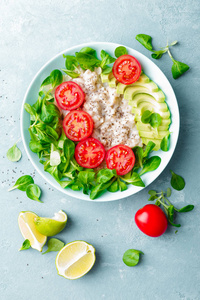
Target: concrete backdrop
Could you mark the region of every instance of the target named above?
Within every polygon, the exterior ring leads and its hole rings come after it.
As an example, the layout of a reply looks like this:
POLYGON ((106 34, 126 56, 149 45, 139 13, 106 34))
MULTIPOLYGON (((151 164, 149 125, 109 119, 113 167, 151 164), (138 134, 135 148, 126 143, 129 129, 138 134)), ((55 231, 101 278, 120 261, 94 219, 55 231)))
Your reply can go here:
POLYGON ((200 120, 199 116, 200 106, 199 93, 200 89, 199 70, 200 2, 196 0, 183 1, 129 0, 70 1, 8 0, 0 0, 0 23, 0 157, 1 161, 0 174, 1 195, 0 200, 0 230, 1 234, 0 245, 0 299, 5 300, 51 299, 90 300, 95 299, 174 300, 200 300, 200 250, 199 196, 200 192, 199 173, 200 120), (171 61, 167 55, 155 62, 165 74, 173 87, 178 100, 181 118, 180 136, 176 150, 167 168, 149 188, 156 189, 166 189, 169 185, 170 177, 169 168, 185 177, 186 187, 181 193, 173 190, 172 199, 179 207, 191 203, 195 204, 195 211, 180 215, 177 220, 183 225, 175 235, 176 228, 170 227, 164 235, 156 239, 145 236, 137 228, 133 219, 136 211, 148 202, 148 187, 138 194, 122 200, 110 203, 91 203, 73 199, 53 189, 36 172, 28 159, 21 142, 18 147, 22 150, 23 157, 17 164, 7 160, 6 152, 20 136, 19 122, 21 105, 26 89, 36 72, 52 57, 64 49, 84 42, 97 41, 117 42, 132 47, 150 58, 150 53, 135 40, 137 33, 145 33, 152 36, 154 45, 161 47, 165 45, 167 40, 172 41, 177 39, 180 43, 171 50, 175 58, 188 64, 191 69, 183 76, 175 81, 171 74, 171 61), (57 275, 54 261, 56 256, 55 252, 43 255, 33 250, 18 252, 23 240, 17 224, 17 218, 20 211, 30 210, 42 216, 51 216, 62 208, 68 213, 69 220, 65 230, 57 236, 66 243, 79 239, 88 241, 96 247, 97 260, 92 270, 84 277, 75 281, 69 281, 57 275), (44 204, 40 204, 28 199, 24 193, 18 190, 8 193, 8 189, 22 174, 30 174, 41 187, 44 204), (137 267, 131 268, 123 264, 122 259, 123 253, 130 248, 140 249, 145 253, 137 267))

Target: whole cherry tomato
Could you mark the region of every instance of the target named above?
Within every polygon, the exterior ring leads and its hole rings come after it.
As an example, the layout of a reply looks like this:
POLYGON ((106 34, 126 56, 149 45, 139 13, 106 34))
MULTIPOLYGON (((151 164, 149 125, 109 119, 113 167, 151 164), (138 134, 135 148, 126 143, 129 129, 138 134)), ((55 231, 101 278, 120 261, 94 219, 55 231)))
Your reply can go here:
POLYGON ((156 205, 152 204, 147 204, 142 208, 137 211, 135 215, 135 220, 136 224, 141 231, 145 234, 152 237, 157 237, 161 235, 166 231, 168 223, 166 216, 162 210, 161 208, 156 205))

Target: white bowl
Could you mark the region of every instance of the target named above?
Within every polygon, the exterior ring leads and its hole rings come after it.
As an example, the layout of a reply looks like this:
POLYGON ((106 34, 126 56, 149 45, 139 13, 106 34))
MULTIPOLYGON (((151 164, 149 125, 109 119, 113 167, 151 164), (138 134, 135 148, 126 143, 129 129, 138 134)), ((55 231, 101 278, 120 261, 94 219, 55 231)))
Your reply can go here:
MULTIPOLYGON (((45 64, 34 77, 28 88, 24 98, 21 110, 21 135, 26 152, 31 162, 35 168, 44 179, 46 181, 55 188, 67 195, 84 200, 97 202, 112 201, 127 197, 136 193, 144 188, 128 185, 128 190, 121 192, 119 191, 115 193, 106 192, 101 196, 95 200, 91 200, 88 195, 83 194, 82 191, 74 191, 67 188, 63 190, 51 175, 43 170, 43 165, 39 161, 38 156, 29 149, 30 136, 28 130, 30 123, 30 118, 28 113, 24 109, 24 103, 34 104, 38 97, 38 92, 42 81, 49 75, 52 70, 64 68, 65 61, 62 54, 74 55, 74 53, 84 47, 90 47, 96 49, 98 56, 102 48, 113 56, 115 48, 122 45, 113 43, 99 42, 91 42, 72 47, 64 51, 57 55, 45 64)), ((134 56, 140 62, 145 73, 149 77, 162 89, 166 96, 166 101, 170 109, 172 122, 170 128, 171 135, 170 140, 170 148, 168 152, 159 151, 153 152, 153 155, 157 155, 161 157, 161 164, 155 171, 144 174, 142 177, 146 187, 150 184, 160 175, 171 159, 177 143, 179 133, 180 121, 178 105, 174 92, 168 80, 161 70, 147 57, 135 50, 125 46, 127 49, 129 54, 134 56)))

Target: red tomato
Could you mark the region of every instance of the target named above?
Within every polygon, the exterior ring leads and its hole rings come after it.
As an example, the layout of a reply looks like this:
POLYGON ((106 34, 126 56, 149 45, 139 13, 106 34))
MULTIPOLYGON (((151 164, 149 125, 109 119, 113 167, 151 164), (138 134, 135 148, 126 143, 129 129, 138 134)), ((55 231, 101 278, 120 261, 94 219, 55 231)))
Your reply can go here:
POLYGON ((93 138, 88 138, 78 143, 78 144, 75 149, 75 158, 79 165, 80 165, 85 168, 95 168, 100 165, 103 160, 104 160, 105 154, 105 150, 102 144, 97 139, 93 138))
POLYGON ((135 163, 135 156, 131 148, 127 146, 123 145, 118 145, 109 149, 106 155, 106 160, 107 168, 112 169, 116 169, 117 174, 120 175, 124 175, 128 173, 133 167, 135 163))
POLYGON ((66 81, 68 82, 64 82, 57 87, 55 91, 55 98, 59 107, 62 109, 67 110, 72 110, 76 109, 81 106, 84 100, 85 96, 83 91, 79 85, 74 82, 70 81, 66 81))
POLYGON ((138 80, 140 76, 141 72, 141 66, 137 59, 134 57, 130 55, 122 55, 116 60, 113 66, 113 74, 118 81, 126 85, 131 84, 138 80))
POLYGON ((136 224, 141 231, 145 234, 152 237, 157 237, 161 235, 166 231, 168 223, 166 216, 162 210, 161 208, 156 205, 152 204, 150 204, 146 205, 137 211, 135 215, 135 220, 136 224))
POLYGON ((84 111, 78 110, 74 110, 76 111, 72 111, 66 115, 63 121, 63 128, 67 137, 72 140, 75 141, 80 141, 88 137, 92 134, 93 128, 93 122, 92 118, 89 114, 84 111))

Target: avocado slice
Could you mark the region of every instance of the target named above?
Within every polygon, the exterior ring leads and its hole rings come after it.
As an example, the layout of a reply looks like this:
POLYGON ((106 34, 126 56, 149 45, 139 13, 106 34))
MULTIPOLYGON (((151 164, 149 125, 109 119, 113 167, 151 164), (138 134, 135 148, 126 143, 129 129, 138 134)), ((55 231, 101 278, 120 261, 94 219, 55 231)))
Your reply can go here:
POLYGON ((167 131, 158 131, 155 129, 153 129, 153 130, 149 132, 150 131, 139 131, 139 133, 140 137, 144 138, 155 139, 161 139, 162 141, 162 137, 163 138, 169 133, 168 129, 167 131))
MULTIPOLYGON (((156 112, 158 113, 165 119, 169 117, 170 117, 169 111, 166 103, 159 103, 159 105, 155 106, 157 105, 150 104, 147 102, 141 102, 137 107, 133 106, 132 107, 132 113, 139 115, 141 115, 145 112, 144 111, 148 110, 152 112, 156 112)), ((129 104, 131 105, 130 102, 129 104)))
POLYGON ((108 83, 111 88, 112 88, 116 87, 118 82, 116 78, 114 77, 112 77, 109 81, 108 83))
POLYGON ((134 107, 136 107, 142 103, 144 102, 149 103, 149 106, 151 106, 151 105, 156 108, 159 109, 161 107, 163 107, 163 109, 165 105, 167 109, 167 106, 165 102, 157 102, 155 98, 153 96, 146 93, 143 94, 137 94, 133 97, 134 98, 129 100, 128 104, 134 107))
POLYGON ((154 110, 155 112, 158 111, 168 111, 168 107, 166 103, 164 102, 157 102, 154 97, 148 94, 138 94, 134 96, 132 100, 129 100, 128 104, 132 106, 133 107, 142 108, 142 106, 144 103, 150 108, 146 108, 149 109, 150 111, 154 110))
MULTIPOLYGON (((137 122, 136 126, 139 132, 140 131, 152 131, 152 128, 150 124, 145 124, 141 122, 137 122)), ((161 125, 156 129, 159 131, 168 131, 169 125, 161 125)))
POLYGON ((165 97, 164 93, 160 90, 159 90, 155 92, 150 91, 148 87, 142 85, 138 85, 138 86, 127 87, 125 90, 124 95, 124 99, 131 100, 133 99, 135 95, 140 94, 147 94, 153 96, 157 102, 163 102, 165 101, 165 97))
POLYGON ((102 83, 106 83, 109 82, 109 75, 111 74, 102 74, 101 72, 101 79, 102 83))
POLYGON ((132 84, 128 85, 128 86, 123 84, 119 82, 117 85, 117 94, 124 94, 124 92, 126 88, 131 86, 135 86, 137 82, 137 85, 145 84, 149 82, 151 80, 143 73, 142 73, 139 78, 138 81, 132 84))

